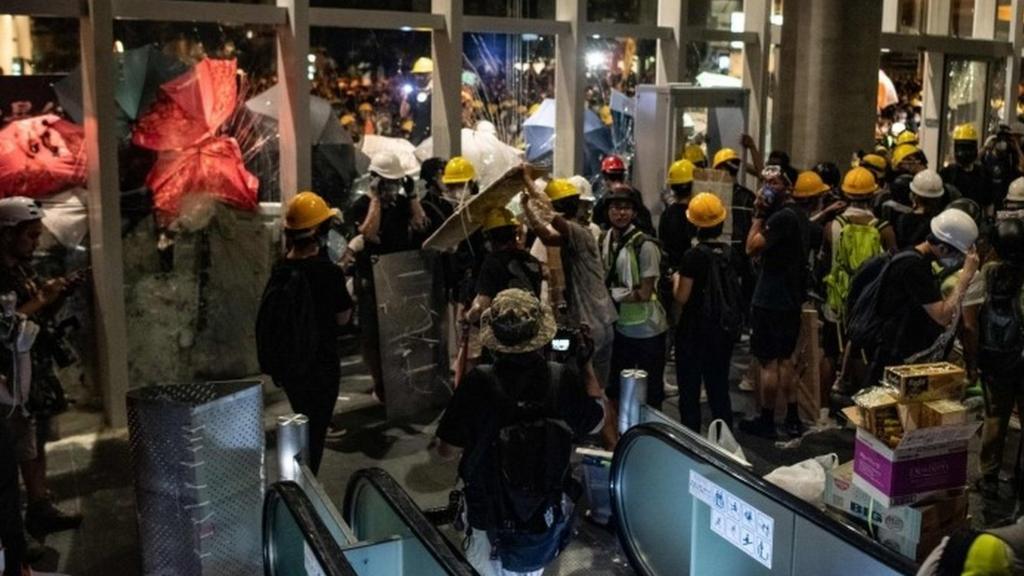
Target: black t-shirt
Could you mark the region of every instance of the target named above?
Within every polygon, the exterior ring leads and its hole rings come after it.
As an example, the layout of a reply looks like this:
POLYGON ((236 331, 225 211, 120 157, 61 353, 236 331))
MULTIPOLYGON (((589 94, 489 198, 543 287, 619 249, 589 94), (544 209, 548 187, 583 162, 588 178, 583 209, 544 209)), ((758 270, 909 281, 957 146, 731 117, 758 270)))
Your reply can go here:
POLYGON ((962 196, 973 200, 983 207, 990 206, 993 202, 992 186, 981 164, 976 162, 969 170, 958 164, 951 164, 944 167, 940 172, 941 177, 944 183, 954 186, 962 196))
POLYGON ((489 253, 484 259, 477 276, 476 293, 493 299, 501 291, 511 288, 516 288, 528 291, 539 297, 541 288, 542 276, 540 263, 527 252, 520 250, 504 250, 496 252, 489 253))
POLYGON ((808 219, 793 206, 783 206, 768 218, 762 231, 766 244, 761 256, 761 271, 754 291, 753 306, 770 310, 785 311, 799 310, 802 305, 806 286, 808 254, 808 219))
POLYGON ((918 254, 914 257, 905 257, 892 260, 880 287, 878 306, 878 312, 885 320, 882 336, 883 346, 895 353, 896 357, 901 359, 928 348, 942 332, 942 327, 931 319, 922 306, 942 301, 939 283, 932 272, 931 261, 918 254))
MULTIPOLYGON (((410 199, 406 196, 399 194, 389 206, 381 206, 380 224, 378 233, 379 243, 365 241, 365 247, 359 254, 357 258, 357 266, 361 276, 369 280, 372 274, 371 256, 418 249, 419 246, 410 228, 411 220, 411 212, 410 199)), ((358 226, 363 223, 368 213, 370 204, 370 196, 363 195, 352 204, 351 211, 352 218, 358 226)))
POLYGON ((339 359, 336 336, 338 332, 336 315, 352 309, 353 303, 347 290, 345 276, 341 269, 322 256, 303 259, 282 259, 275 266, 279 268, 297 269, 306 276, 313 297, 319 342, 315 357, 318 368, 328 374, 340 372, 339 359))
POLYGON ((689 299, 683 307, 677 328, 677 334, 691 336, 703 333, 705 327, 701 325, 702 316, 701 312, 704 302, 705 290, 712 257, 707 248, 726 250, 724 257, 729 258, 730 262, 738 275, 741 265, 735 258, 736 253, 730 246, 723 242, 703 242, 697 246, 692 247, 683 255, 679 270, 680 276, 692 279, 692 286, 689 299))
POLYGON ((901 216, 895 228, 897 240, 897 248, 901 250, 909 249, 926 240, 930 230, 931 215, 911 212, 901 216))
POLYGON ((433 190, 429 190, 421 200, 421 204, 430 223, 426 233, 427 236, 434 233, 454 212, 454 206, 440 194, 433 190))
MULTIPOLYGON (((502 394, 516 401, 522 400, 541 402, 545 399, 549 378, 548 371, 552 365, 544 360, 540 352, 520 355, 500 357, 488 374, 478 368, 470 372, 456 390, 437 428, 437 436, 446 443, 464 450, 458 473, 466 483, 465 493, 470 526, 484 530, 494 528, 492 495, 499 494, 498 467, 487 448, 480 445, 481 453, 474 452, 481 441, 489 443, 503 423, 502 394), (472 470, 470 462, 475 460, 477 464, 472 470)), ((600 403, 587 395, 584 384, 578 372, 569 365, 564 365, 557 395, 556 411, 577 436, 583 436, 595 428, 604 417, 600 403)))
POLYGON ((674 203, 669 205, 660 217, 658 233, 658 237, 663 247, 665 258, 664 264, 671 269, 678 270, 685 254, 691 247, 692 240, 696 233, 695 226, 686 219, 686 212, 688 203, 674 203))

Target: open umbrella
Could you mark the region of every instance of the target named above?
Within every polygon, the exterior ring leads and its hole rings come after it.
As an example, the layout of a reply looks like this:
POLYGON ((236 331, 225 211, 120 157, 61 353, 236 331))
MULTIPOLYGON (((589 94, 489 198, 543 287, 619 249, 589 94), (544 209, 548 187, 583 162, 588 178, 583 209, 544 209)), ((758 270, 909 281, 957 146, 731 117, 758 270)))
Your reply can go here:
POLYGON ((232 137, 211 137, 195 145, 179 150, 162 151, 147 178, 146 184, 153 191, 153 201, 161 224, 167 225, 178 216, 182 199, 193 194, 206 194, 238 209, 253 210, 258 206, 258 179, 245 169, 239 146, 232 137))
POLYGON ((523 166, 520 164, 512 168, 486 188, 463 203, 424 243, 422 248, 444 251, 454 248, 481 227, 486 216, 492 209, 504 207, 520 192, 524 189, 523 166))
MULTIPOLYGON (((474 166, 481 187, 485 188, 502 176, 510 169, 522 163, 522 153, 517 149, 502 142, 491 132, 462 128, 461 135, 462 156, 467 158, 474 166)), ((434 156, 433 151, 432 137, 428 137, 415 150, 416 156, 421 162, 434 156)))
POLYGON ((232 115, 237 103, 236 61, 232 59, 220 59, 206 58, 197 64, 189 71, 161 85, 156 102, 138 120, 131 140, 136 145, 155 150, 167 150, 184 148, 196 143, 213 134, 232 115))
MULTIPOLYGON (((555 99, 545 99, 536 112, 524 121, 523 126, 526 145, 526 158, 528 162, 547 163, 553 153, 555 141, 555 99)), ((598 115, 588 108, 584 113, 585 171, 588 174, 596 173, 602 157, 613 150, 612 138, 610 129, 602 123, 598 115)))
POLYGON ((86 156, 83 143, 84 131, 81 127, 51 114, 11 122, 0 133, 0 197, 20 195, 34 197, 42 197, 77 186, 85 186, 87 177, 86 156))
POLYGON ((360 146, 362 153, 371 158, 381 152, 391 152, 397 155, 406 175, 416 175, 419 170, 419 161, 415 155, 416 148, 412 143, 405 139, 372 135, 365 135, 360 146))
MULTIPOLYGON (((351 135, 341 127, 338 116, 327 100, 316 96, 310 96, 309 124, 311 128, 313 144, 354 144, 351 135)), ((282 89, 280 84, 275 84, 273 87, 247 100, 245 104, 246 108, 256 113, 271 119, 276 122, 279 117, 280 103, 282 96, 282 89)))

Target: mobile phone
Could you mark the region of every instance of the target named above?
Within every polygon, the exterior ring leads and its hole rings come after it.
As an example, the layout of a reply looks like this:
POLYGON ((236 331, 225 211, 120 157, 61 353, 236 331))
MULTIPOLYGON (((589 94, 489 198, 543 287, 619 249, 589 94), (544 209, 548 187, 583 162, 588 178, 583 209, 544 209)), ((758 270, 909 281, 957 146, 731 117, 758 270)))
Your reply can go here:
POLYGON ((570 347, 570 339, 566 338, 556 338, 552 340, 551 345, 552 350, 558 352, 567 352, 570 347))

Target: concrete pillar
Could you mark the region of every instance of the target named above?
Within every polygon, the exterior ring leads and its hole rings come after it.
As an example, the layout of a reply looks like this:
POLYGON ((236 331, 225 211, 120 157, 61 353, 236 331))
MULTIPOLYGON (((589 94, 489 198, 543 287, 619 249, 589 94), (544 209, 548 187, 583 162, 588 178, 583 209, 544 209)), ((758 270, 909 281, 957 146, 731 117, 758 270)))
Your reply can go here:
POLYGON ((775 102, 776 124, 773 133, 773 147, 789 150, 794 166, 806 167, 820 161, 832 161, 841 166, 848 165, 851 154, 859 149, 869 149, 873 146, 876 117, 876 97, 879 62, 882 7, 880 2, 850 2, 842 0, 821 0, 807 3, 787 2, 784 6, 784 20, 782 33, 780 94, 775 102))
MULTIPOLYGON (((922 127, 919 131, 919 145, 925 154, 932 168, 942 167, 941 147, 946 75, 945 71, 946 55, 940 52, 925 52, 924 60, 922 127)), ((926 34, 940 36, 949 36, 950 30, 951 0, 930 0, 925 21, 926 34)))
POLYGON ((744 31, 758 33, 757 43, 744 43, 743 60, 743 87, 749 90, 747 132, 753 137, 760 147, 764 146, 766 129, 767 99, 769 86, 768 77, 768 61, 771 48, 770 19, 771 0, 746 0, 744 7, 745 14, 744 23, 744 31))
POLYGON ((432 32, 432 57, 434 64, 432 79, 431 108, 431 132, 435 156, 452 157, 461 154, 461 125, 462 121, 461 94, 461 80, 463 49, 463 0, 432 0, 432 13, 444 15, 446 28, 432 32))
POLYGON ((663 85, 681 81, 685 74, 686 56, 685 52, 686 46, 687 9, 688 0, 661 0, 658 7, 658 25, 671 28, 674 34, 669 38, 659 39, 657 43, 656 72, 656 84, 663 85))
POLYGON ((555 92, 556 108, 556 136, 553 171, 556 176, 567 177, 582 172, 583 166, 584 138, 583 133, 584 103, 584 37, 583 26, 586 22, 586 0, 558 0, 556 14, 558 21, 570 22, 570 33, 558 35, 556 46, 555 92))
POLYGON ((1013 46, 1012 54, 1006 59, 1006 82, 1003 96, 1004 103, 1002 120, 1018 131, 1022 128, 1017 119, 1016 104, 1019 92, 1019 86, 1021 79, 1020 61, 1018 57, 1024 49, 1024 0, 1013 0, 1010 24, 1009 38, 1013 46))
POLYGON ((277 58, 278 82, 282 84, 279 117, 280 156, 279 161, 281 200, 287 203, 297 192, 310 189, 312 181, 311 129, 309 125, 310 83, 307 76, 309 45, 309 0, 277 0, 277 6, 288 9, 288 22, 277 30, 277 58))

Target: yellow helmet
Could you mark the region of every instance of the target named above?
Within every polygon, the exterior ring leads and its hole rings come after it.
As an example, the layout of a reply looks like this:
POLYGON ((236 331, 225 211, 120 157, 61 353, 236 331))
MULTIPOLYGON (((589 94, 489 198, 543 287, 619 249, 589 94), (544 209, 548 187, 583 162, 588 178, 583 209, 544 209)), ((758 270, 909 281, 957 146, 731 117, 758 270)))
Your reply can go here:
POLYGON ((904 144, 896 147, 893 152, 891 160, 891 166, 896 169, 905 159, 922 151, 916 146, 911 144, 904 144))
POLYGON ((854 167, 847 172, 843 179, 841 186, 842 191, 847 195, 853 197, 868 196, 873 194, 879 189, 875 178, 872 172, 866 168, 862 167, 854 167))
POLYGON ((540 104, 538 103, 534 103, 536 104, 531 105, 528 110, 527 112, 527 116, 532 116, 537 112, 540 110, 540 104))
POLYGON ((712 168, 717 169, 724 163, 733 160, 739 160, 740 158, 736 151, 730 148, 723 148, 714 155, 712 168))
POLYGON ((965 140, 978 142, 979 136, 974 125, 969 123, 965 123, 956 127, 953 132, 953 139, 956 141, 965 140))
POLYGON ((433 62, 430 58, 424 57, 420 57, 414 63, 411 72, 415 74, 429 74, 433 72, 433 62))
POLYGON ((877 154, 866 154, 860 159, 859 166, 870 170, 884 173, 887 167, 888 163, 885 158, 877 154))
POLYGON ((495 208, 491 210, 486 214, 482 228, 483 233, 494 229, 509 226, 519 226, 519 221, 509 209, 503 208, 495 208))
POLYGON ((347 126, 354 123, 356 119, 354 115, 350 113, 345 113, 347 114, 342 115, 339 120, 342 126, 347 126))
POLYGON ((552 202, 574 196, 579 196, 579 192, 577 188, 573 183, 566 179, 552 179, 546 186, 544 192, 552 202))
POLYGON ((809 198, 818 196, 829 190, 829 186, 824 183, 819 174, 809 170, 801 172, 798 176, 794 187, 793 196, 796 198, 809 198))
POLYGON ((411 132, 414 128, 415 124, 413 120, 407 119, 402 122, 401 126, 401 130, 411 132))
POLYGON ((683 157, 695 165, 703 163, 706 164, 707 158, 703 149, 698 145, 694 144, 690 144, 685 147, 683 157))
POLYGON ((288 205, 286 212, 284 225, 287 230, 304 230, 314 228, 329 219, 339 215, 339 211, 328 207, 322 197, 310 191, 304 191, 295 196, 288 205))
POLYGON ((475 169, 470 161, 461 156, 457 156, 449 160, 445 167, 442 179, 443 184, 460 184, 468 182, 476 177, 475 169))
POLYGON ((367 102, 363 102, 365 103, 361 103, 358 107, 358 111, 361 112, 372 112, 373 110, 373 106, 369 103, 367 102))
POLYGON ((897 146, 906 144, 917 145, 919 141, 917 134, 909 130, 905 130, 899 134, 896 141, 897 146))
POLYGON ((605 125, 611 125, 613 122, 613 118, 611 110, 609 106, 605 105, 599 109, 599 115, 601 122, 605 125))
POLYGON ((707 192, 703 192, 698 194, 690 200, 686 213, 687 220, 699 228, 709 228, 717 225, 723 222, 727 218, 726 209, 721 200, 714 194, 707 192))
POLYGON ((684 159, 673 162, 670 166, 668 172, 668 177, 667 181, 669 185, 686 184, 693 182, 695 166, 690 160, 684 159))

